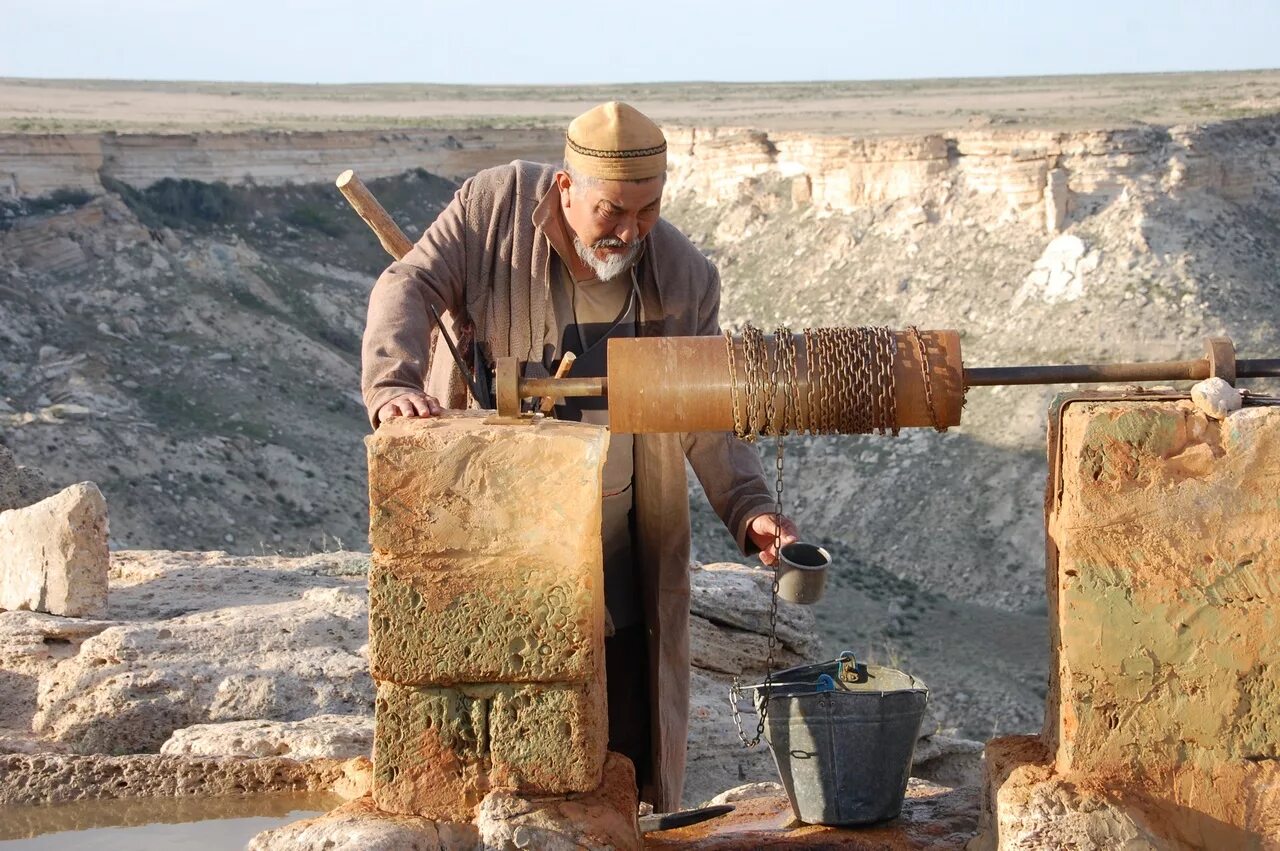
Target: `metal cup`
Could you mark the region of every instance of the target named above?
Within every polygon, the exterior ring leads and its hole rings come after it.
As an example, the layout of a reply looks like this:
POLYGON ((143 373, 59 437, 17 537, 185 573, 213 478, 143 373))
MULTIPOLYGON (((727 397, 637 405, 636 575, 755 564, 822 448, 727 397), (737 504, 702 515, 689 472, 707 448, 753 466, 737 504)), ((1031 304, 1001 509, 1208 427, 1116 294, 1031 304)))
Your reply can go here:
POLYGON ((830 554, 823 547, 801 542, 795 542, 782 547, 780 553, 779 597, 789 602, 811 604, 822 598, 827 569, 831 562, 830 554))

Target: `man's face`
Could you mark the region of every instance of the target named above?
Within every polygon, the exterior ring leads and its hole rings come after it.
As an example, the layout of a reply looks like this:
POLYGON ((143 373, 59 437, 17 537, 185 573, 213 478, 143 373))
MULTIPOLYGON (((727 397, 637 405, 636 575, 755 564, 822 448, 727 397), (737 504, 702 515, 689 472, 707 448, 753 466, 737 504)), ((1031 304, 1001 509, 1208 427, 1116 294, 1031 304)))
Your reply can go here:
POLYGON ((588 182, 584 185, 574 185, 568 174, 559 171, 556 178, 560 190, 562 210, 570 228, 598 261, 606 262, 635 252, 639 242, 659 220, 661 197, 665 180, 660 177, 640 182, 601 180, 588 182))

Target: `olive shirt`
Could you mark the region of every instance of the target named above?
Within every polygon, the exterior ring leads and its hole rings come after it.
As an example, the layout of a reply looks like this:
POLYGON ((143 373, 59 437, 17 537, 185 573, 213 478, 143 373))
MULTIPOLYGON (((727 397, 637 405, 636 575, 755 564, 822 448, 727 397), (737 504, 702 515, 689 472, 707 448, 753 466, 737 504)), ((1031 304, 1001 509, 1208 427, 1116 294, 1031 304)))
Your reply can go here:
MULTIPOLYGON (((557 262, 558 274, 553 275, 551 299, 543 361, 546 368, 553 372, 566 351, 577 356, 569 374, 580 377, 607 376, 607 340, 635 336, 635 323, 638 317, 638 286, 630 271, 605 282, 593 277, 576 282, 564 262, 557 262)), ((630 523, 632 505, 633 435, 612 431, 603 471, 602 532, 606 606, 615 630, 644 622, 633 568, 630 523)), ((567 398, 555 407, 557 418, 608 426, 607 402, 598 398, 567 398)))

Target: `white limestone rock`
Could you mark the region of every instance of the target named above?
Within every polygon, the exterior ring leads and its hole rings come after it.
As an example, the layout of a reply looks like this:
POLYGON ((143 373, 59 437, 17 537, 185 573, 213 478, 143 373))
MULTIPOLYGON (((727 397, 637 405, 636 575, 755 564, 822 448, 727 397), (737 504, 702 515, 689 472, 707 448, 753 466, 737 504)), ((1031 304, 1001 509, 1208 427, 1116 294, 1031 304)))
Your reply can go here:
POLYGON ((546 797, 527 797, 514 792, 499 790, 487 794, 477 810, 476 823, 484 851, 519 851, 524 848, 542 851, 640 851, 644 846, 638 823, 637 795, 634 770, 630 761, 619 754, 611 753, 607 757, 601 786, 592 792, 546 797))
POLYGON ((350 758, 370 755, 373 741, 373 719, 367 715, 344 715, 324 714, 293 722, 266 720, 235 721, 217 724, 203 724, 176 730, 161 747, 160 753, 170 755, 251 757, 286 756, 296 759, 327 758, 350 758))
POLYGON ((1207 416, 1222 421, 1230 414, 1242 408, 1243 400, 1241 392, 1219 377, 1212 377, 1194 384, 1191 390, 1191 397, 1197 408, 1207 416))
MULTIPOLYGON (((770 570, 733 563, 717 563, 690 567, 691 613, 719 630, 718 635, 703 634, 705 643, 692 649, 699 655, 694 664, 701 667, 733 673, 743 670, 742 664, 748 664, 747 670, 764 670, 764 656, 751 660, 742 658, 742 641, 751 642, 754 636, 766 637, 769 629, 770 593, 772 574, 770 570)), ((778 637, 791 653, 807 661, 815 661, 822 648, 813 614, 809 607, 781 602, 778 611, 778 637)))
MULTIPOLYGON (((116 625, 84 641, 77 654, 40 677, 33 730, 80 752, 141 752, 157 750, 175 730, 198 724, 251 719, 298 720, 320 714, 372 714, 373 690, 367 663, 367 606, 363 583, 347 582, 328 588, 324 577, 310 577, 315 586, 285 601, 199 611, 157 622, 116 625)), ((207 570, 203 583, 216 582, 218 570, 207 570)))
POLYGON ((108 584, 107 504, 96 485, 91 482, 82 482, 31 505, 0 512, 0 609, 24 609, 74 617, 101 617, 106 613, 108 584))

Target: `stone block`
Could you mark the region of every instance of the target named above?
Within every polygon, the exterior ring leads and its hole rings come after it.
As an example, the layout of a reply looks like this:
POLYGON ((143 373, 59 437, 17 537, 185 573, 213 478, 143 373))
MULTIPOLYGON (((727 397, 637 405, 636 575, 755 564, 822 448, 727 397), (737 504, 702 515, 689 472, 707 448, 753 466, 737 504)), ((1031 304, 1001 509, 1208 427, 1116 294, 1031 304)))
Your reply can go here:
POLYGON ((553 797, 535 797, 504 790, 495 791, 486 796, 479 809, 476 824, 484 849, 532 848, 583 851, 640 851, 644 845, 637 818, 638 798, 634 767, 626 757, 610 752, 599 786, 592 791, 553 797))
POLYGON ((106 613, 109 559, 107 540, 108 526, 106 502, 95 484, 83 481, 34 504, 0 512, 0 609, 24 609, 71 617, 100 617, 106 613))
POLYGON ((443 558, 538 556, 547 565, 581 569, 595 575, 600 563, 601 473, 609 435, 603 427, 545 419, 533 425, 485 425, 482 412, 427 419, 392 419, 367 438, 370 493, 370 542, 375 553, 443 558))
POLYGON ((587 684, 507 687, 497 690, 492 700, 489 716, 493 786, 533 794, 545 794, 589 791, 598 787, 608 741, 607 706, 602 674, 587 684))
POLYGON ((501 788, 532 794, 556 794, 594 790, 600 783, 607 743, 607 716, 602 680, 584 685, 471 685, 454 688, 428 688, 379 683, 375 712, 373 797, 382 810, 452 820, 471 820, 476 806, 490 790, 501 788))
POLYGON ((487 700, 449 689, 428 689, 380 682, 375 707, 373 798, 381 811, 463 821, 470 821, 473 811, 488 790, 487 700))
POLYGON ((557 569, 532 554, 508 558, 453 561, 421 558, 406 561, 375 554, 370 571, 370 662, 374 679, 417 685, 498 682, 586 682, 595 676, 603 658, 603 592, 599 572, 591 565, 557 569))
POLYGON ((1241 409, 1218 423, 1187 402, 1072 403, 1062 420, 1061 497, 1050 513, 1048 530, 1057 551, 1056 575, 1051 578, 1057 616, 1053 657, 1058 687, 1050 696, 1048 716, 1059 771, 1112 773, 1137 769, 1147 776, 1193 768, 1204 772, 1207 795, 1214 765, 1273 759, 1280 753, 1280 670, 1272 663, 1280 640, 1280 501, 1280 408, 1241 409))
POLYGON ((983 813, 979 834, 967 847, 975 851, 1021 851, 1028 848, 1149 849, 1195 848, 1214 849, 1273 848, 1280 842, 1280 810, 1276 808, 1274 791, 1280 778, 1280 761, 1226 761, 1206 771, 1191 765, 1169 770, 1155 765, 1152 771, 1058 772, 1053 755, 1036 736, 1009 736, 987 742, 983 813))

